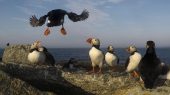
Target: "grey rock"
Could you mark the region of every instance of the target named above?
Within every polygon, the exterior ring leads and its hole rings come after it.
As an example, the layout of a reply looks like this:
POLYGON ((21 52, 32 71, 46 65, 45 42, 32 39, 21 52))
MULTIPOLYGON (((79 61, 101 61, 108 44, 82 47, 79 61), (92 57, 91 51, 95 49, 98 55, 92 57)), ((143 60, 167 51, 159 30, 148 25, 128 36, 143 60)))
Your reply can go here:
POLYGON ((24 81, 20 80, 20 79, 8 76, 5 72, 1 71, 0 72, 0 90, 1 88, 0 93, 0 95, 57 95, 51 92, 45 91, 41 91, 38 89, 32 86, 24 81))
MULTIPOLYGON (((84 91, 83 89, 72 84, 66 80, 61 76, 62 74, 61 70, 58 69, 58 68, 51 66, 35 66, 23 64, 7 63, 5 64, 1 63, 0 66, 0 70, 6 73, 11 77, 18 79, 18 81, 22 81, 21 80, 25 82, 29 85, 37 89, 33 90, 36 91, 34 92, 39 94, 30 94, 30 93, 27 95, 44 95, 44 92, 50 93, 50 95, 86 95, 94 95, 89 92, 84 91)), ((24 94, 12 94, 12 92, 8 93, 10 94, 1 94, 4 95, 26 95, 24 94)), ((0 82, 5 84, 3 85, 0 84, 0 88, 1 86, 3 87, 9 84, 2 82, 0 82)), ((2 76, 2 78, 0 75, 0 79, 5 77, 2 76)), ((21 88, 21 85, 19 85, 17 86, 21 88)), ((7 88, 5 89, 10 90, 10 88, 7 88)), ((18 92, 19 93, 21 93, 20 89, 18 92)), ((10 85, 15 85, 13 84, 12 84, 10 85)), ((17 82, 16 84, 18 84, 17 82)), ((47 93, 46 95, 48 95, 47 93)), ((13 92, 13 89, 12 90, 13 92)))

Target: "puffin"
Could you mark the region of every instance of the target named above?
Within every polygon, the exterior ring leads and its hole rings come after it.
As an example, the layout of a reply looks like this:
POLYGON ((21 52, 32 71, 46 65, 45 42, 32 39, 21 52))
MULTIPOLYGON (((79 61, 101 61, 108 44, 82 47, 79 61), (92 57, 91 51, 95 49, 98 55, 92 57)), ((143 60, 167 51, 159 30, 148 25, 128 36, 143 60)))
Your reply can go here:
POLYGON ((53 56, 48 52, 47 48, 46 48, 42 46, 40 41, 35 41, 31 46, 28 56, 29 63, 30 61, 32 64, 36 64, 41 65, 46 63, 50 63, 47 65, 51 64, 49 65, 55 66, 55 60, 53 56))
POLYGON ((168 65, 162 62, 160 66, 161 68, 161 74, 159 76, 160 79, 165 79, 170 80, 170 69, 168 65))
POLYGON ((39 45, 38 50, 43 53, 44 53, 45 57, 45 62, 49 64, 47 65, 55 66, 55 60, 53 56, 48 50, 46 47, 42 46, 41 42, 39 40, 39 45))
POLYGON ((139 71, 141 75, 141 77, 144 82, 144 84, 145 88, 150 89, 152 89, 154 86, 154 84, 156 80, 159 76, 161 74, 162 70, 161 70, 163 66, 161 66, 161 62, 162 63, 160 59, 157 56, 155 48, 155 42, 150 40, 146 42, 146 47, 147 49, 145 54, 141 60, 139 67, 139 71))
POLYGON ((44 30, 44 35, 46 36, 50 34, 50 30, 49 27, 59 26, 63 26, 62 27, 60 31, 63 35, 66 35, 67 33, 64 27, 64 21, 65 19, 64 18, 66 14, 70 20, 74 22, 86 20, 89 16, 89 12, 86 9, 84 10, 83 11, 80 15, 75 14, 77 13, 72 12, 68 12, 62 9, 55 9, 50 11, 46 14, 47 15, 41 16, 38 20, 37 18, 34 14, 30 19, 30 24, 32 27, 36 27, 41 26, 44 24, 45 24, 46 20, 47 17, 48 19, 46 26, 47 26, 47 27, 45 31, 44 30))
POLYGON ((44 51, 43 53, 44 48, 39 48, 40 42, 41 41, 35 41, 31 46, 28 56, 28 61, 33 64, 44 64, 46 56, 45 57, 44 51))
POLYGON ((105 55, 105 59, 106 63, 110 66, 113 71, 114 71, 114 66, 118 64, 119 63, 119 59, 117 55, 115 53, 113 46, 109 45, 107 49, 107 51, 105 55))
POLYGON ((55 59, 51 53, 47 50, 48 49, 42 46, 39 48, 42 48, 43 52, 45 55, 45 62, 49 64, 47 65, 55 66, 55 59))
POLYGON ((130 45, 126 50, 130 55, 127 59, 125 65, 125 72, 129 73, 133 73, 131 74, 135 77, 139 77, 138 78, 140 77, 138 73, 137 72, 138 67, 140 62, 142 58, 142 55, 138 52, 136 47, 134 45, 130 45))
POLYGON ((78 62, 77 61, 75 58, 70 58, 68 62, 65 64, 64 63, 63 69, 66 68, 67 69, 74 70, 75 68, 74 64, 78 62))
POLYGON ((100 48, 100 40, 96 38, 91 38, 87 39, 87 41, 91 46, 92 44, 92 47, 89 51, 89 55, 92 65, 92 69, 93 67, 92 72, 95 73, 95 67, 98 66, 99 68, 98 74, 99 73, 101 73, 104 59, 104 55, 101 49, 100 48))

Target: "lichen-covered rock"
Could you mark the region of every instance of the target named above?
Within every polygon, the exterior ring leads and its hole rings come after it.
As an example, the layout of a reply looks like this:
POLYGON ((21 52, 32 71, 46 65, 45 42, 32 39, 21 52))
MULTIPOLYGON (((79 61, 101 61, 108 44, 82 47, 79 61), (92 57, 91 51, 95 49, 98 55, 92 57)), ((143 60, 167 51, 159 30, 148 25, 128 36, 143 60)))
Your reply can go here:
MULTIPOLYGON (((22 64, 0 64, 0 70, 1 70, 7 73, 12 77, 16 77, 11 80, 18 79, 12 83, 10 82, 12 87, 13 86, 17 85, 19 80, 27 83, 28 87, 32 87, 37 89, 38 93, 38 94, 33 93, 33 95, 39 95, 39 91, 42 95, 42 91, 46 93, 54 93, 58 95, 169 95, 170 91, 170 81, 166 80, 168 81, 163 80, 156 82, 157 86, 155 88, 151 89, 145 89, 143 85, 143 83, 139 82, 139 79, 136 79, 132 77, 127 74, 121 72, 122 68, 122 66, 117 66, 117 71, 115 72, 108 71, 108 69, 102 69, 105 71, 101 74, 91 74, 87 73, 87 69, 86 68, 82 69, 81 70, 79 66, 76 70, 70 71, 72 70, 62 70, 60 65, 56 65, 55 67, 49 66, 34 66, 22 64), (159 86, 157 85, 160 84, 159 86)), ((6 84, 9 85, 9 84, 5 82, 1 82, 1 73, 0 75, 0 90, 6 84)), ((6 87, 3 88, 7 89, 7 92, 9 90, 9 86, 6 87)), ((18 85, 20 86, 14 88, 22 88, 22 85, 18 85)), ((1 95, 1 91, 0 91, 0 95, 1 95)), ((32 94, 28 94, 26 95, 30 95, 32 94)), ((29 88, 28 91, 30 91, 29 88)))
MULTIPOLYGON (((51 95, 55 94, 56 95, 94 95, 89 92, 84 91, 83 89, 74 85, 67 81, 61 76, 61 72, 58 68, 51 66, 35 66, 23 64, 10 64, 12 63, 6 64, 0 63, 0 70, 4 71, 5 72, 12 77, 17 78, 19 82, 20 80, 24 81, 33 87, 37 89, 38 90, 34 90, 36 91, 34 92, 39 91, 38 94, 33 94, 35 93, 29 94, 25 94, 28 95, 44 95, 43 92, 47 92, 52 93, 51 95)), ((13 85, 12 83, 11 86, 18 85, 18 88, 22 88, 22 85, 18 84, 18 83, 16 80, 13 85)), ((2 87, 2 89, 5 85, 9 85, 7 83, 1 82, 0 83, 0 87, 2 87), (4 83, 4 85, 1 85, 1 83, 4 83)), ((14 94, 11 92, 8 94, 1 94, 4 95, 26 95, 24 94, 14 94)), ((6 87, 7 91, 11 89, 6 87)), ((28 89, 28 93, 31 93, 30 90, 28 89)), ((27 89, 23 89, 26 91, 27 91, 27 89)), ((17 93, 20 93, 20 89, 19 92, 17 93)), ((0 77, 1 79, 1 75, 0 77)), ((48 95, 47 93, 46 95, 48 95)))
POLYGON ((35 88, 29 84, 19 79, 8 76, 7 74, 2 71, 0 71, 0 95, 57 95, 51 92, 43 91, 41 91, 35 88))
POLYGON ((30 63, 27 58, 30 48, 30 45, 10 45, 12 46, 7 46, 4 50, 2 57, 2 61, 5 63, 11 63, 26 64, 30 64, 30 63))
POLYGON ((79 87, 80 87, 86 91, 96 95, 169 95, 170 91, 170 85, 168 79, 164 84, 153 89, 145 89, 143 83, 141 83, 138 79, 134 79, 134 78, 126 74, 123 74, 119 72, 106 72, 102 74, 90 74, 83 72, 85 73, 78 71, 80 72, 71 72, 73 73, 67 72, 63 72, 62 76, 68 81, 73 84, 79 87))
MULTIPOLYGON (((4 50, 2 57, 2 61, 5 63, 10 63, 25 64, 31 64, 28 60, 28 56, 30 49, 31 45, 9 45, 11 46, 7 46, 4 50)), ((52 62, 48 60, 50 59, 46 59, 45 62, 46 63, 41 65, 48 65, 53 64, 55 63, 50 63, 52 62)), ((48 54, 52 56, 49 52, 48 54)))

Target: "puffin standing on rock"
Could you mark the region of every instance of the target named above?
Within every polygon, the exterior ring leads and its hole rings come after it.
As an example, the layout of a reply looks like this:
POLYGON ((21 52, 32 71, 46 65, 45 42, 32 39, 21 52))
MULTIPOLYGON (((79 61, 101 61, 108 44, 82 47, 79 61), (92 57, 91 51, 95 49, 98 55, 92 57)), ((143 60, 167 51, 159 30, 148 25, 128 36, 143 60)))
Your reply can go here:
POLYGON ((41 42, 39 41, 34 42, 31 46, 30 53, 28 55, 28 59, 31 63, 36 64, 42 65, 46 63, 48 63, 49 66, 49 64, 53 66, 55 65, 55 59, 54 58, 48 51, 45 47, 41 46, 41 42))
POLYGON ((38 41, 34 42, 31 46, 28 56, 28 61, 33 64, 43 64, 45 61, 46 56, 45 55, 43 51, 44 51, 44 48, 39 48, 40 42, 41 41, 38 41))
POLYGON ((61 26, 62 25, 61 31, 60 32, 64 35, 66 35, 67 34, 64 28, 64 16, 67 15, 70 20, 74 22, 81 21, 82 21, 88 18, 89 14, 90 13, 86 10, 84 10, 80 15, 76 15, 78 14, 72 12, 68 12, 64 10, 60 9, 57 9, 49 11, 46 15, 42 16, 38 19, 37 18, 35 15, 30 18, 30 23, 32 27, 43 26, 41 25, 45 24, 46 18, 48 17, 47 25, 47 29, 44 31, 44 35, 46 36, 50 34, 50 30, 49 27, 57 26, 61 26))
POLYGON ((108 45, 107 52, 105 55, 105 59, 106 63, 110 66, 113 71, 115 70, 114 67, 116 65, 119 63, 119 60, 116 54, 115 53, 113 46, 110 45, 109 47, 108 45))
POLYGON ((104 54, 103 53, 100 49, 100 40, 95 38, 90 38, 86 41, 92 45, 92 47, 89 52, 90 60, 91 58, 92 67, 92 69, 93 67, 92 72, 95 73, 95 67, 98 66, 99 66, 99 72, 97 73, 101 73, 104 59, 104 54))
POLYGON ((161 73, 161 70, 162 68, 160 59, 157 57, 155 49, 155 45, 154 41, 147 41, 146 45, 147 49, 145 54, 141 61, 140 65, 139 66, 139 72, 140 70, 141 77, 144 82, 144 86, 147 88, 152 89, 154 86, 154 84, 156 80, 161 73))
POLYGON ((136 47, 131 45, 132 46, 129 46, 126 50, 130 55, 127 60, 125 64, 125 68, 127 73, 133 72, 132 73, 134 77, 139 77, 139 75, 136 71, 140 62, 142 57, 140 53, 138 52, 136 47))

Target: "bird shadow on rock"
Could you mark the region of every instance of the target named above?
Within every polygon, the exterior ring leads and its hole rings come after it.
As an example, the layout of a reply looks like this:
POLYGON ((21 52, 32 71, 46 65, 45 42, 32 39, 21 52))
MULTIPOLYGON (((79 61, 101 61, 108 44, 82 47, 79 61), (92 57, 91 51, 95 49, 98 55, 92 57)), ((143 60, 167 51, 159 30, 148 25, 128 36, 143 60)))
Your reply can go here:
POLYGON ((55 67, 35 67, 27 65, 11 64, 0 64, 0 69, 5 72, 9 75, 15 78, 18 78, 24 81, 41 91, 53 92, 54 93, 58 95, 95 95, 82 89, 81 88, 74 85, 67 81, 61 76, 62 74, 60 70, 59 70, 55 67))

